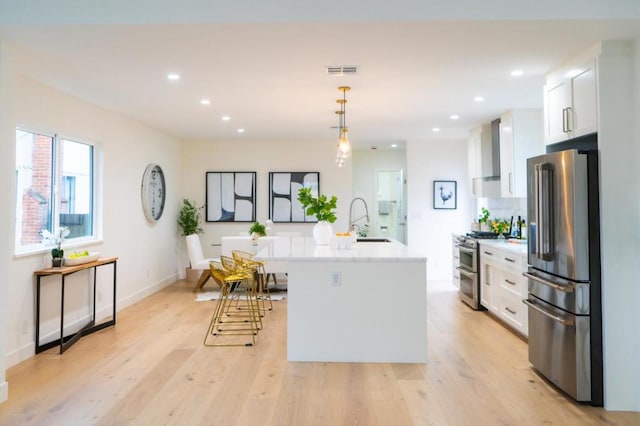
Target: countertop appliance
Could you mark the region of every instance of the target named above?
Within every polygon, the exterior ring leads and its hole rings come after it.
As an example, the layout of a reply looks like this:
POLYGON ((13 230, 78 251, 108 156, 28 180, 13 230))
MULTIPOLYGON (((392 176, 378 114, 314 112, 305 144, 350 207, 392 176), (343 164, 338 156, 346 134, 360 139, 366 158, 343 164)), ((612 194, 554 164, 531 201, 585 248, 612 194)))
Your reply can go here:
POLYGON ((497 238, 497 234, 490 232, 481 232, 475 231, 464 235, 458 235, 454 237, 454 265, 457 263, 456 269, 459 274, 459 296, 461 300, 475 310, 482 310, 483 308, 480 303, 480 285, 479 248, 478 239, 493 239, 497 238))
POLYGON ((529 223, 528 256, 528 298, 523 301, 528 307, 528 337, 529 361, 546 378, 576 400, 598 405, 603 404, 602 332, 598 190, 598 174, 597 151, 570 149, 528 159, 528 199, 527 204, 529 223))

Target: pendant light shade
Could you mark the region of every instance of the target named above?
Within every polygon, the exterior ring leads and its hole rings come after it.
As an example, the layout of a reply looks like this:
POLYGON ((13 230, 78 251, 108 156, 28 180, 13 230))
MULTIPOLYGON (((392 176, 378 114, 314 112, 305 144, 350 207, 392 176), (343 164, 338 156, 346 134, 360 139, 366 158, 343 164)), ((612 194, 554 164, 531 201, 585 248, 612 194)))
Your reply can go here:
POLYGON ((343 167, 345 160, 350 157, 352 148, 347 135, 348 129, 346 125, 346 92, 350 90, 350 87, 346 86, 342 86, 338 88, 343 94, 343 98, 336 101, 340 106, 340 110, 335 112, 339 117, 339 123, 338 127, 339 131, 336 158, 336 165, 339 167, 343 167))

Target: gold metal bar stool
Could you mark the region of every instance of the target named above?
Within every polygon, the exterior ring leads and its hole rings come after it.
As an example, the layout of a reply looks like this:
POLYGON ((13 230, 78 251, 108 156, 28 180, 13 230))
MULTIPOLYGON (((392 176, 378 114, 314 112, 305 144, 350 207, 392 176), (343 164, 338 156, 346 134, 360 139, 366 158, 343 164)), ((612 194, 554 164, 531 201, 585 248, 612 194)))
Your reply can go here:
POLYGON ((262 329, 262 318, 265 313, 260 311, 260 306, 258 302, 257 291, 257 285, 255 269, 254 267, 244 265, 227 256, 220 256, 222 266, 226 271, 234 274, 247 276, 248 278, 237 286, 232 289, 231 297, 235 302, 236 312, 232 315, 237 316, 241 316, 248 311, 256 311, 258 318, 258 329, 262 329), (247 296, 242 300, 241 296, 243 294, 247 296))
POLYGON ((259 317, 255 303, 250 301, 251 295, 246 291, 247 306, 255 306, 245 312, 242 317, 234 318, 232 304, 232 293, 248 281, 253 281, 251 276, 241 272, 233 273, 226 270, 220 262, 212 261, 210 265, 211 274, 222 284, 221 293, 212 316, 203 344, 207 346, 252 346, 256 344, 256 336, 258 332, 258 325, 259 317), (251 336, 251 341, 237 341, 227 336, 247 336, 251 336))
MULTIPOLYGON (((268 300, 268 311, 273 309, 272 301, 268 285, 268 278, 265 269, 266 262, 253 259, 253 254, 239 250, 232 250, 232 258, 242 265, 255 269, 256 273, 258 299, 261 304, 263 314, 265 310, 265 300, 268 300)), ((275 275, 274 280, 275 282, 275 275)))

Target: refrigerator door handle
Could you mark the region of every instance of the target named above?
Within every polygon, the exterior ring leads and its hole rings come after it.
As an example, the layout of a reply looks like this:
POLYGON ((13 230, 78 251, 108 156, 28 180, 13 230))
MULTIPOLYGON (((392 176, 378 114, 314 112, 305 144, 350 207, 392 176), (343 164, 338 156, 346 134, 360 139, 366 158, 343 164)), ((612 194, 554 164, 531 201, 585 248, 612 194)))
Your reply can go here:
POLYGON ((573 293, 576 287, 572 284, 564 285, 560 285, 552 283, 528 272, 524 272, 523 275, 528 278, 559 291, 567 293, 573 293))
POLYGON ((536 237, 536 257, 545 261, 553 260, 554 254, 554 239, 553 208, 553 165, 549 163, 535 164, 535 190, 536 194, 535 215, 537 228, 536 237))
POLYGON ((574 320, 570 318, 563 318, 559 316, 554 315, 537 306, 528 299, 523 299, 522 302, 530 308, 544 315, 549 318, 566 326, 574 326, 575 324, 574 320))

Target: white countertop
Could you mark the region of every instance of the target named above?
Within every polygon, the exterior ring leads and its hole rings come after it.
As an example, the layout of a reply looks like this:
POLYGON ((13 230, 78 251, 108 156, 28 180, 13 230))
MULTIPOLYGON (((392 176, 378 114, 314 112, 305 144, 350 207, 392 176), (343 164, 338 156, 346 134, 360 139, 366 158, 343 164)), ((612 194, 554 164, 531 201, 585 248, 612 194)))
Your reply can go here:
POLYGON ((525 256, 527 255, 527 248, 528 246, 526 240, 509 240, 501 241, 493 239, 486 239, 484 240, 478 240, 480 245, 491 247, 507 251, 525 256))
POLYGON ((312 237, 278 237, 256 254, 255 258, 260 260, 287 261, 320 261, 369 262, 426 262, 426 257, 410 249, 405 245, 397 241, 385 242, 352 242, 350 248, 340 247, 335 239, 327 246, 317 246, 312 237))

